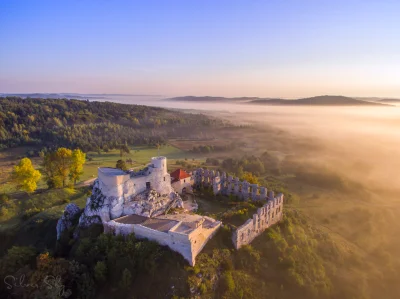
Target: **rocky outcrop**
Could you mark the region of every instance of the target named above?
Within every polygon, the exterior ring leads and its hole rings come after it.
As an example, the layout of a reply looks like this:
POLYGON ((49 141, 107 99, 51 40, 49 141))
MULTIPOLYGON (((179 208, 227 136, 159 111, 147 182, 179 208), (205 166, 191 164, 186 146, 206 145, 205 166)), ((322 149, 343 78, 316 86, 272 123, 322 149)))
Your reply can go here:
POLYGON ((58 220, 56 228, 57 232, 57 240, 59 240, 63 232, 73 226, 75 224, 73 223, 77 221, 77 218, 81 212, 81 209, 75 204, 71 203, 66 206, 63 214, 61 218, 58 220))
POLYGON ((86 206, 79 222, 79 226, 85 227, 100 221, 104 223, 109 221, 126 215, 135 214, 148 217, 152 217, 160 215, 165 212, 167 208, 174 207, 183 207, 183 201, 177 192, 171 192, 164 194, 160 194, 153 190, 147 190, 134 196, 123 196, 119 197, 111 196, 105 196, 99 187, 99 181, 96 180, 93 187, 92 195, 87 200, 86 206))

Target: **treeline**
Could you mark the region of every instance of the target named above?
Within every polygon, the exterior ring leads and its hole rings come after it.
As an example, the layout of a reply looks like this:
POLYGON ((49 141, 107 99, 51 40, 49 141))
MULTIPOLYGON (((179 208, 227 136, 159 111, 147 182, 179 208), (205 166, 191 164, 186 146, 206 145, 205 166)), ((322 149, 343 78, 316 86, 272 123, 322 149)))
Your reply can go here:
MULTIPOLYGON (((240 158, 227 158, 222 161, 214 158, 208 158, 205 163, 212 166, 217 166, 219 170, 232 174, 240 178, 247 173, 251 173, 258 177, 263 176, 267 176, 268 180, 262 182, 267 187, 273 187, 267 185, 273 177, 279 175, 286 174, 294 176, 300 182, 310 185, 317 186, 321 188, 341 190, 350 190, 361 187, 357 183, 347 180, 334 171, 316 163, 304 162, 301 157, 289 155, 280 160, 274 155, 268 152, 265 152, 259 156, 244 156, 240 158)), ((280 186, 275 192, 281 190, 280 186)))
POLYGON ((228 145, 204 145, 194 146, 191 151, 191 152, 196 153, 202 153, 221 152, 230 151, 236 148, 236 144, 232 143, 228 145))
POLYGON ((238 176, 242 176, 243 172, 250 172, 258 176, 259 176, 268 172, 275 173, 279 171, 279 163, 278 159, 274 156, 267 152, 265 152, 258 157, 253 155, 249 156, 244 156, 238 159, 233 158, 229 158, 225 159, 220 163, 214 159, 211 159, 210 162, 213 165, 220 165, 223 170, 227 172, 234 173, 238 176))
POLYGON ((86 152, 104 148, 113 149, 124 143, 141 145, 156 144, 164 144, 168 138, 193 134, 193 132, 199 129, 226 125, 223 121, 205 116, 201 114, 188 114, 154 107, 120 104, 108 102, 94 102, 64 99, 50 99, 30 98, 24 99, 17 97, 0 97, 0 150, 23 145, 39 145, 43 147, 63 147, 80 148, 86 152), (192 130, 187 130, 188 126, 192 130))

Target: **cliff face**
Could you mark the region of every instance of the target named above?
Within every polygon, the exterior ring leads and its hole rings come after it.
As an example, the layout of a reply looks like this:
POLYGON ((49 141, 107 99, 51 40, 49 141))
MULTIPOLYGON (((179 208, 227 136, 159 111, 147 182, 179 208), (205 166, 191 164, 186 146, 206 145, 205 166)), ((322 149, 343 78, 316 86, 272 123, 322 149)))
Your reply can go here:
POLYGON ((135 214, 148 217, 152 217, 160 215, 168 209, 172 207, 183 207, 183 203, 181 197, 174 191, 164 194, 160 194, 153 190, 147 190, 136 195, 128 196, 129 190, 121 196, 116 196, 104 195, 99 186, 99 181, 96 180, 93 187, 92 195, 87 200, 85 209, 79 220, 79 225, 85 227, 94 223, 98 223, 100 219, 103 223, 126 215, 135 214))
POLYGON ((63 231, 67 230, 68 229, 74 225, 74 221, 76 225, 76 222, 77 218, 81 212, 81 209, 75 204, 72 203, 67 205, 61 218, 58 220, 56 228, 57 234, 57 240, 59 240, 63 231))

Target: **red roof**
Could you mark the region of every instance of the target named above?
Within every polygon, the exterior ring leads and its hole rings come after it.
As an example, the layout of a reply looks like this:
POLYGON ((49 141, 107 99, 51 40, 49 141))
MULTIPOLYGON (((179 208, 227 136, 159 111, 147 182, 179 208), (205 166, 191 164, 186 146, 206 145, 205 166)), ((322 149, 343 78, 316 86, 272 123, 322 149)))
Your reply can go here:
POLYGON ((176 170, 169 175, 173 178, 173 181, 176 181, 184 179, 190 177, 190 175, 185 171, 181 169, 178 169, 176 170))

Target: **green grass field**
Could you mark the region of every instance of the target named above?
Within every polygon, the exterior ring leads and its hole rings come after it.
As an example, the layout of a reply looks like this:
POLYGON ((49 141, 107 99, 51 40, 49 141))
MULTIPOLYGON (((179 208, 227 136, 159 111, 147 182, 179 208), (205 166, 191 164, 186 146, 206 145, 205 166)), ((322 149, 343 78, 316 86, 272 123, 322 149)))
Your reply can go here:
MULTIPOLYGON (((40 223, 48 221, 53 221, 59 218, 62 214, 66 205, 70 202, 75 203, 82 209, 85 205, 88 189, 77 186, 75 190, 70 188, 48 190, 43 177, 38 184, 38 191, 30 196, 23 192, 20 192, 8 179, 14 165, 18 163, 20 157, 24 156, 27 148, 20 148, 15 150, 20 155, 17 157, 10 151, 5 151, 0 154, 1 167, 3 171, 1 176, 0 187, 0 193, 8 194, 10 200, 7 206, 7 215, 0 216, 0 232, 20 227, 24 227, 29 223, 40 223)), ((135 162, 127 167, 138 169, 145 167, 149 162, 152 157, 159 155, 168 157, 168 170, 172 171, 177 168, 182 166, 175 164, 178 160, 187 162, 193 167, 198 167, 205 159, 195 158, 193 154, 189 153, 169 145, 161 147, 158 151, 157 148, 143 146, 131 147, 130 154, 125 154, 121 158, 119 150, 114 150, 107 152, 88 152, 87 157, 92 159, 84 164, 84 173, 81 178, 81 182, 97 177, 97 171, 98 167, 115 167, 117 160, 122 159, 124 160, 131 159, 135 162)), ((40 170, 41 158, 33 158, 34 166, 40 170)))
POLYGON ((130 159, 134 161, 132 165, 127 165, 128 167, 138 169, 145 167, 149 162, 152 157, 160 155, 161 156, 166 156, 168 160, 168 167, 170 171, 178 167, 175 163, 178 160, 187 159, 191 161, 194 157, 197 162, 205 160, 200 158, 196 158, 196 155, 181 150, 172 146, 168 145, 162 147, 158 150, 153 147, 142 146, 130 147, 130 154, 124 154, 121 158, 119 150, 113 150, 106 153, 102 151, 100 155, 96 152, 88 152, 86 157, 91 157, 93 161, 87 161, 84 167, 84 173, 80 180, 83 181, 96 177, 97 177, 97 171, 98 167, 115 167, 116 163, 119 159, 125 160, 130 159))

